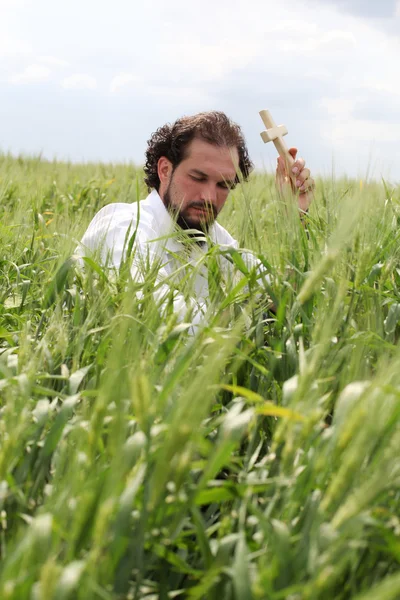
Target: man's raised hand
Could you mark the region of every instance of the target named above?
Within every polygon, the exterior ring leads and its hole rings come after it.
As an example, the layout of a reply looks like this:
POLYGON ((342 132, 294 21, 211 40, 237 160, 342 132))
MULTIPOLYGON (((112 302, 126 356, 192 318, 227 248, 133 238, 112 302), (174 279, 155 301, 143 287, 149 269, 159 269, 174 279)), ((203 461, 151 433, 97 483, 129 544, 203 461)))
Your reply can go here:
POLYGON ((295 161, 290 167, 281 156, 278 157, 277 162, 276 180, 278 188, 284 194, 291 189, 293 193, 299 192, 298 200, 299 210, 303 212, 307 211, 313 199, 315 183, 313 179, 310 175, 310 170, 305 167, 305 160, 301 158, 296 159, 298 149, 293 147, 289 149, 289 153, 295 161), (290 174, 288 171, 290 168, 290 174))

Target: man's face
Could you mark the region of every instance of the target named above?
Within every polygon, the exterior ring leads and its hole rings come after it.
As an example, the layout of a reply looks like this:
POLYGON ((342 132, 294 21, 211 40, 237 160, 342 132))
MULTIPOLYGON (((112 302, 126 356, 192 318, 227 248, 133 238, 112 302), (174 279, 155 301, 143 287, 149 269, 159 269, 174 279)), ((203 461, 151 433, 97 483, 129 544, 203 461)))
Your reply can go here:
POLYGON ((237 148, 233 147, 218 147, 200 139, 194 139, 188 146, 186 156, 174 170, 170 169, 160 186, 160 195, 166 207, 176 215, 178 225, 185 229, 199 229, 205 232, 215 220, 224 205, 230 190, 235 185, 236 169, 239 159, 237 148))

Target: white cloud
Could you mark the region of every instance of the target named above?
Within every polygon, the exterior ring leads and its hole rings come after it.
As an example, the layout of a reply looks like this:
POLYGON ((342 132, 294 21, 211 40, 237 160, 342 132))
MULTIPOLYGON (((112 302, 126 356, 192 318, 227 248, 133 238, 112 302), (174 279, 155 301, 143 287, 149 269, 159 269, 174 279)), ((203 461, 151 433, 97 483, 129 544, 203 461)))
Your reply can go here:
POLYGON ((16 56, 30 55, 32 52, 32 48, 28 41, 19 39, 3 32, 5 31, 0 31, 0 59, 8 58, 16 56))
POLYGON ((44 81, 48 80, 51 72, 49 68, 42 65, 34 64, 29 66, 22 72, 14 75, 10 78, 10 82, 16 84, 20 84, 35 83, 44 81))
POLYGON ((387 122, 383 123, 364 120, 359 120, 356 122, 348 122, 336 123, 332 131, 332 141, 351 142, 354 146, 354 140, 358 143, 382 143, 397 142, 400 138, 400 124, 387 122))
POLYGON ((26 55, 30 55, 32 51, 31 41, 23 33, 18 26, 20 11, 23 15, 24 0, 0 0, 0 60, 1 62, 26 55))
POLYGON ((207 108, 212 108, 213 102, 213 96, 209 91, 201 86, 197 87, 180 85, 173 86, 163 85, 151 85, 145 89, 146 93, 154 97, 154 101, 162 100, 163 105, 178 106, 183 102, 194 107, 193 112, 203 110, 207 110, 207 108))
POLYGON ((17 7, 23 7, 24 1, 22 0, 0 0, 0 7, 2 10, 7 9, 14 9, 17 7))
POLYGON ((116 93, 120 91, 122 87, 130 86, 134 84, 140 84, 140 78, 134 74, 124 72, 126 73, 121 73, 115 76, 112 80, 110 86, 110 90, 112 93, 116 93))
POLYGON ((260 42, 246 39, 245 43, 238 44, 236 40, 221 37, 217 43, 204 43, 201 38, 197 39, 189 35, 185 36, 181 35, 178 41, 170 42, 165 45, 159 59, 160 65, 165 68, 169 78, 174 80, 174 75, 179 79, 185 77, 192 81, 211 82, 222 78, 235 69, 245 68, 253 58, 257 56, 261 50, 260 42), (181 61, 183 56, 185 60, 181 61))
POLYGON ((363 96, 361 95, 357 98, 325 98, 321 100, 321 105, 331 117, 330 124, 322 134, 323 137, 336 142, 340 141, 352 144, 362 142, 394 142, 400 140, 400 123, 391 123, 389 119, 378 121, 362 119, 357 118, 356 108, 358 104, 362 102, 363 96))
POLYGON ((352 112, 356 104, 356 100, 353 98, 340 97, 336 98, 331 98, 327 97, 321 99, 320 106, 326 109, 327 112, 331 117, 341 119, 346 118, 350 118, 352 112))
POLYGON ((63 59, 57 58, 59 57, 49 56, 39 56, 37 60, 42 63, 44 63, 50 65, 54 67, 66 67, 71 66, 69 62, 63 59))
MULTIPOLYGON (((398 19, 392 18, 393 30, 383 27, 380 19, 363 18, 372 12, 372 6, 359 4, 358 16, 341 10, 346 1, 324 2, 320 0, 251 0, 241 3, 230 0, 202 0, 200 11, 187 10, 187 0, 155 0, 139 3, 115 0, 111 13, 105 0, 71 0, 57 4, 52 0, 23 1, 15 0, 0 0, 0 7, 9 6, 7 19, 0 22, 0 65, 2 81, 19 82, 55 78, 65 88, 96 89, 96 113, 103 123, 117 123, 120 131, 128 131, 137 114, 143 131, 142 138, 130 136, 124 147, 122 138, 112 147, 114 128, 108 142, 103 144, 96 124, 81 150, 91 156, 101 151, 112 160, 124 154, 142 159, 147 130, 181 115, 214 108, 224 110, 243 125, 252 155, 271 152, 260 144, 258 109, 271 108, 276 119, 288 125, 290 139, 321 171, 330 161, 332 147, 336 150, 341 171, 353 172, 356 158, 363 162, 368 139, 378 140, 374 147, 383 159, 393 159, 396 172, 400 174, 400 148, 391 140, 398 135, 396 112, 400 97, 400 78, 396 77, 400 52, 400 40, 395 29, 398 19), (51 22, 62 22, 63 28, 51 27, 51 22), (92 27, 94 10, 96 15, 96 27, 92 27), (387 145, 379 143, 379 138, 388 140, 387 145), (108 81, 108 89, 99 84, 108 81)), ((52 117, 59 121, 65 107, 47 96, 52 117)), ((42 148, 43 133, 25 129, 23 135, 42 148)), ((57 149, 49 143, 48 154, 56 151, 62 154, 66 136, 57 136, 57 149)), ((13 148, 17 128, 10 126, 9 138, 3 140, 13 148)), ((88 128, 90 123, 82 102, 77 110, 88 128)), ((396 0, 396 16, 400 18, 400 0, 396 0)), ((13 88, 14 97, 24 91, 13 88)), ((392 0, 389 9, 393 12, 395 4, 392 0)))
POLYGON ((97 86, 97 81, 93 76, 85 74, 80 73, 76 73, 64 79, 61 84, 63 88, 68 89, 95 89, 97 86))
POLYGON ((287 52, 291 52, 304 55, 313 59, 315 58, 316 53, 328 53, 347 52, 349 48, 356 45, 356 41, 352 32, 340 30, 333 30, 321 34, 315 29, 313 33, 309 32, 307 36, 301 36, 301 39, 292 39, 288 36, 282 36, 282 39, 279 43, 279 48, 287 52))

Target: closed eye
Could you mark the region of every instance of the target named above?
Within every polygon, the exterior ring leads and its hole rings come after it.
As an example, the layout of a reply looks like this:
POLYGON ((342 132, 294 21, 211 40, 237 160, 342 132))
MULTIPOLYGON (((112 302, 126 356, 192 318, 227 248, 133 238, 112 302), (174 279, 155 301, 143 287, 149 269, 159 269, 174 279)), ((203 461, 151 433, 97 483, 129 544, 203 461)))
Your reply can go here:
MULTIPOLYGON (((225 181, 221 181, 217 184, 221 189, 228 190, 233 190, 236 186, 236 182, 234 181, 227 181, 223 180, 225 181)), ((199 174, 200 175, 189 174, 190 178, 194 181, 198 182, 202 182, 207 181, 207 176, 199 174)))
POLYGON ((218 183, 219 187, 226 190, 233 190, 236 186, 236 182, 223 181, 218 183))

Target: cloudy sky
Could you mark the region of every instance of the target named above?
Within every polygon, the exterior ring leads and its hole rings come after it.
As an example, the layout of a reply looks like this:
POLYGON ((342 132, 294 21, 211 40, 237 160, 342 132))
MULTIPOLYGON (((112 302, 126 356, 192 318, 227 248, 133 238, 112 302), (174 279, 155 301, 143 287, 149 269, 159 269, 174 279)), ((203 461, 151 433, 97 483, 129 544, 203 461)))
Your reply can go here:
POLYGON ((182 115, 210 109, 224 110, 243 127, 253 160, 259 167, 272 168, 276 154, 273 145, 265 146, 259 135, 263 127, 257 111, 269 108, 278 124, 284 123, 289 131, 287 142, 298 147, 314 172, 326 175, 333 173, 361 177, 387 178, 400 182, 400 0, 383 0, 371 3, 360 0, 204 0, 192 3, 187 0, 0 0, 0 151, 23 152, 74 160, 133 161, 142 163, 147 138, 157 127, 182 115))

